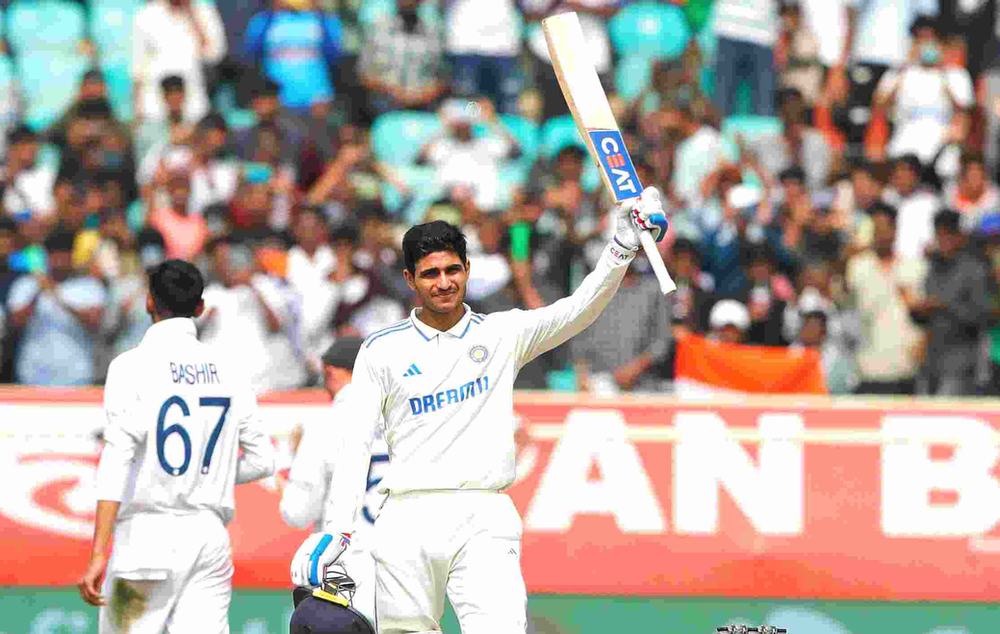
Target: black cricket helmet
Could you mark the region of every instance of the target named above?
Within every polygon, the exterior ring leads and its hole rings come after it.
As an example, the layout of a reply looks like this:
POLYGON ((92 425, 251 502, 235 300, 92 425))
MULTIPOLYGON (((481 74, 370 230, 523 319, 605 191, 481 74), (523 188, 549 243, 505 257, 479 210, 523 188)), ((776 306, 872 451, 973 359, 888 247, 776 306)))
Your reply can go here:
POLYGON ((326 569, 323 583, 319 588, 297 587, 293 592, 294 611, 290 621, 290 634, 376 634, 376 630, 366 618, 352 606, 355 584, 341 565, 335 564, 326 569))

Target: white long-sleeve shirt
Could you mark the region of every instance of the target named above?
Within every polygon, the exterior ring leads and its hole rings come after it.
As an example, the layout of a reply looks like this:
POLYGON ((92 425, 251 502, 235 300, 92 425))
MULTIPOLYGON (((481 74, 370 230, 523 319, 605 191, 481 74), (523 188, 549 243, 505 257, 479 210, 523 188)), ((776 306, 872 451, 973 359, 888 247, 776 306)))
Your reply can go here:
MULTIPOLYGON (((280 511, 285 522, 294 528, 305 528, 313 524, 323 528, 327 499, 333 493, 340 495, 344 487, 359 487, 360 481, 332 480, 337 456, 332 449, 339 445, 338 437, 356 422, 352 414, 353 404, 358 395, 356 390, 350 383, 338 393, 331 407, 329 420, 315 421, 305 428, 290 470, 289 479, 282 495, 280 511)), ((359 511, 361 515, 352 533, 352 546, 356 548, 364 541, 366 530, 372 525, 383 496, 376 489, 389 463, 388 451, 380 426, 376 426, 366 483, 359 511)))
POLYGON ((151 120, 164 120, 167 113, 160 82, 167 75, 180 75, 186 82, 185 119, 196 121, 208 113, 210 106, 203 68, 205 64, 218 64, 226 54, 226 40, 222 22, 214 3, 193 1, 191 9, 204 33, 207 45, 203 49, 196 29, 186 11, 172 7, 166 0, 154 0, 142 7, 134 17, 132 39, 133 53, 132 57, 133 75, 139 83, 138 105, 143 116, 151 120))
POLYGON ((226 524, 234 517, 234 485, 259 479, 274 473, 274 450, 269 436, 261 431, 256 398, 237 358, 223 358, 214 348, 198 341, 193 320, 178 317, 154 324, 148 330, 139 346, 117 357, 110 365, 104 394, 107 419, 104 447, 97 475, 97 500, 121 501, 118 522, 140 514, 184 515, 212 510, 226 524))
MULTIPOLYGON (((616 291, 634 254, 609 244, 595 268, 572 295, 546 307, 529 311, 515 310, 485 315, 474 313, 466 305, 464 317, 447 332, 440 332, 422 322, 416 309, 409 318, 368 336, 356 360, 352 380, 352 423, 341 435, 333 477, 336 482, 361 482, 364 476, 376 427, 381 424, 389 451, 389 469, 377 488, 382 493, 428 490, 470 489, 503 490, 515 480, 515 419, 513 411, 513 382, 519 370, 529 361, 561 344, 588 327, 597 318, 616 291)), ((350 533, 354 527, 360 487, 332 488, 326 512, 325 532, 350 533)))

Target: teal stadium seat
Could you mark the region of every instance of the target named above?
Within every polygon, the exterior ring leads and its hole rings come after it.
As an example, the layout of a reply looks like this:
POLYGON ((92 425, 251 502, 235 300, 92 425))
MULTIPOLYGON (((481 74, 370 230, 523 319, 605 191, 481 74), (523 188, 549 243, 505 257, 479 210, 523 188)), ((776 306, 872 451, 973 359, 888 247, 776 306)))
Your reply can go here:
POLYGON ((247 128, 252 127, 257 124, 256 116, 253 111, 239 108, 235 108, 224 111, 224 116, 229 127, 235 129, 247 128))
POLYGON ((134 14, 134 9, 127 6, 118 6, 112 3, 99 2, 91 8, 90 23, 90 34, 103 60, 123 61, 129 63, 131 56, 131 37, 134 14))
POLYGON ((722 123, 722 131, 724 137, 735 140, 735 135, 740 134, 750 142, 763 136, 780 134, 783 129, 781 119, 774 117, 767 117, 752 115, 736 115, 726 118, 722 123))
POLYGON ((376 119, 371 130, 371 143, 374 156, 380 161, 393 165, 408 165, 414 163, 422 147, 442 128, 437 114, 403 110, 382 114, 376 119))
POLYGON ((79 45, 85 35, 85 18, 83 8, 76 4, 60 0, 17 0, 7 9, 7 38, 16 54, 34 54, 44 51, 55 54, 71 55, 77 53, 79 45))
POLYGON ((411 224, 419 223, 432 203, 446 195, 446 189, 438 177, 437 169, 429 166, 403 165, 394 165, 392 168, 410 189, 414 199, 406 209, 401 209, 405 198, 396 188, 385 182, 382 186, 383 203, 388 211, 392 214, 406 213, 397 219, 411 224))
POLYGON ((11 88, 15 78, 15 68, 11 58, 3 54, 0 58, 0 89, 5 90, 11 88))
POLYGON ((612 18, 609 24, 609 32, 612 43, 618 53, 623 55, 634 54, 663 57, 669 59, 677 58, 686 48, 691 34, 682 10, 678 7, 666 4, 653 2, 640 2, 629 5, 612 18))
MULTIPOLYGON (((397 4, 395 0, 364 0, 358 10, 358 21, 362 28, 366 29, 373 28, 387 17, 396 13, 397 4)), ((436 3, 428 2, 422 2, 418 7, 418 14, 421 18, 430 22, 441 22, 436 13, 437 9, 436 3)))
POLYGON ((540 133, 540 150, 545 159, 552 159, 561 149, 570 144, 574 144, 586 151, 587 147, 577 128, 572 115, 564 115, 547 120, 542 126, 540 133))
POLYGON ((620 59, 615 71, 615 88, 619 96, 627 100, 631 100, 639 96, 650 84, 652 76, 652 68, 655 58, 642 54, 625 55, 620 59))
POLYGON ((117 118, 122 121, 128 122, 132 120, 132 111, 133 107, 131 66, 127 59, 111 57, 102 60, 100 66, 107 88, 109 100, 117 118))
POLYGON ((18 76, 28 105, 25 119, 27 124, 35 130, 43 130, 56 121, 65 111, 75 98, 82 75, 90 68, 90 61, 86 57, 75 55, 53 55, 45 52, 21 54, 17 59, 18 76))

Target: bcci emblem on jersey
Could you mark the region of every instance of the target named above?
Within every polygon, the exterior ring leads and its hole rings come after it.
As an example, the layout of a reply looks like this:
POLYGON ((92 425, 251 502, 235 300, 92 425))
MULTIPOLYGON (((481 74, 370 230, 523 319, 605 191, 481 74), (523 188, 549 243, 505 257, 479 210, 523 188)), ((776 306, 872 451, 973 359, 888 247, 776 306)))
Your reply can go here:
POLYGON ((474 345, 469 352, 469 356, 474 362, 479 363, 486 361, 489 355, 488 349, 482 345, 474 345))

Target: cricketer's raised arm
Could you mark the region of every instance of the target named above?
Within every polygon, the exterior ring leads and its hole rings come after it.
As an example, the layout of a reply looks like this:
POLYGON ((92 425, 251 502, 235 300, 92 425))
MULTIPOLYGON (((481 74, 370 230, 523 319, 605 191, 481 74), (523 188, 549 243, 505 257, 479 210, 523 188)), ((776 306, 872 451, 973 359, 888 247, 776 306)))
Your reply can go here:
POLYGON ((616 226, 615 238, 606 247, 593 271, 587 276, 573 294, 543 308, 526 311, 511 311, 516 315, 514 328, 517 339, 516 353, 519 368, 540 355, 564 343, 590 326, 602 312, 616 292, 625 274, 628 265, 633 259, 639 247, 641 226, 650 226, 645 222, 651 215, 663 213, 658 191, 651 187, 645 190, 640 197, 623 202, 613 210, 616 226))
POLYGON ((343 407, 336 408, 337 413, 349 414, 331 423, 337 426, 337 441, 333 448, 333 466, 328 489, 323 530, 308 537, 294 556, 291 566, 292 582, 300 586, 316 586, 320 583, 324 568, 334 563, 348 547, 357 517, 357 512, 365 491, 363 484, 366 480, 371 456, 371 450, 377 428, 382 421, 386 392, 376 369, 370 366, 363 346, 355 361, 351 382, 350 399, 343 407))

